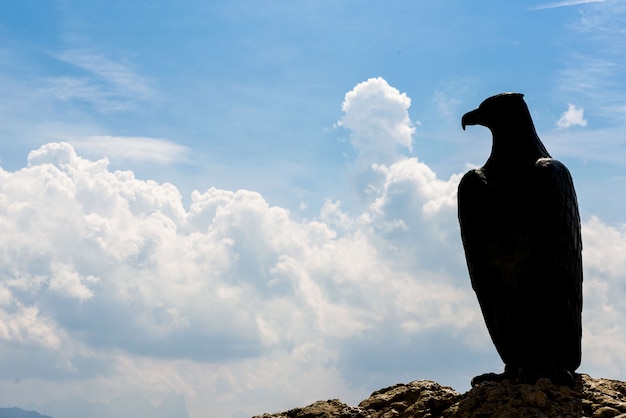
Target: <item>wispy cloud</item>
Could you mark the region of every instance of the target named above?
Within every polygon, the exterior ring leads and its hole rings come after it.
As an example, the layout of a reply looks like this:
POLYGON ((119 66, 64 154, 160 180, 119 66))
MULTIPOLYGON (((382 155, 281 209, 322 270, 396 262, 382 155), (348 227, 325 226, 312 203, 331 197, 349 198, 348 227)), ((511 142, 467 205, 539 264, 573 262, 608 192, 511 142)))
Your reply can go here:
POLYGON ((539 10, 555 8, 571 6, 590 3, 604 2, 606 0, 566 0, 562 1, 542 4, 530 8, 530 10, 539 10))
MULTIPOLYGON (((585 103, 585 110, 597 121, 605 121, 617 126, 623 125, 626 106, 626 92, 623 81, 626 74, 626 61, 623 51, 626 46, 623 23, 626 16, 626 4, 622 1, 605 1, 600 4, 580 11, 578 21, 569 27, 572 33, 568 35, 573 40, 569 44, 572 48, 563 62, 564 66, 558 73, 557 88, 563 101, 585 103)), ((553 5, 573 2, 560 2, 553 5)))
POLYGON ((625 104, 624 97, 624 88, 621 82, 624 76, 624 66, 625 62, 623 58, 608 54, 598 57, 580 54, 572 55, 565 68, 559 72, 558 88, 568 100, 585 102, 587 107, 591 113, 604 119, 621 124, 623 120, 625 104))
POLYGON ((76 74, 65 74, 48 80, 48 91, 54 94, 58 99, 68 102, 74 101, 91 104, 97 111, 104 112, 126 109, 135 101, 149 98, 153 94, 147 78, 137 73, 126 63, 115 61, 103 55, 89 52, 72 50, 59 54, 56 58, 77 68, 81 71, 76 74))
POLYGON ((188 157, 189 149, 186 147, 165 139, 145 137, 100 136, 93 136, 83 140, 72 141, 73 146, 80 151, 92 156, 101 157, 105 157, 119 160, 143 162, 151 162, 161 164, 168 164, 185 161, 188 157))
POLYGON ((88 71, 99 77, 117 89, 123 89, 132 94, 144 95, 149 94, 150 89, 145 78, 135 72, 126 64, 114 61, 102 55, 79 51, 69 51, 59 55, 59 59, 88 71))

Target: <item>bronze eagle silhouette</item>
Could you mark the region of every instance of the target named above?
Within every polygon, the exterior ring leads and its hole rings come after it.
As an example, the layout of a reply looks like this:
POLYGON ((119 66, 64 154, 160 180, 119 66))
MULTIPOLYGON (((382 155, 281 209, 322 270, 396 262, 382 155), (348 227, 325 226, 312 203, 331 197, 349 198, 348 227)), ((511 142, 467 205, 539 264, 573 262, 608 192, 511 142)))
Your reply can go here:
POLYGON ((573 373, 581 363, 582 265, 582 246, 580 220, 576 195, 571 176, 565 165, 550 156, 537 134, 527 106, 521 93, 504 93, 485 99, 480 106, 462 117, 463 130, 468 125, 483 125, 491 131, 493 139, 491 154, 484 166, 465 173, 458 187, 458 215, 467 264, 473 288, 477 296, 490 336, 506 367, 503 374, 489 373, 473 378, 472 386, 486 380, 519 379, 532 384, 540 377, 549 377, 556 384, 573 384, 573 373))

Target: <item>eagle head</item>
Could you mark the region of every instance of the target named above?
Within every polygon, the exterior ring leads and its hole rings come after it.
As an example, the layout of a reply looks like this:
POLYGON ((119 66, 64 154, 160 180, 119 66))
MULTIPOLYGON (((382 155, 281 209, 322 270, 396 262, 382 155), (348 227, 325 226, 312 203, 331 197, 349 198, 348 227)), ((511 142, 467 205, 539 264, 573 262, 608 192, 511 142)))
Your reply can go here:
POLYGON ((462 127, 464 131, 467 125, 481 125, 486 127, 493 131, 498 125, 505 123, 509 123, 512 116, 519 115, 520 108, 525 109, 525 113, 530 117, 527 107, 523 99, 524 94, 508 92, 492 96, 486 99, 480 104, 478 108, 467 113, 462 118, 462 127))
POLYGON ((521 93, 502 93, 483 100, 478 108, 467 113, 462 118, 462 126, 464 130, 466 125, 481 125, 486 127, 491 131, 493 141, 492 152, 487 164, 492 168, 499 164, 500 167, 513 167, 510 163, 516 161, 521 163, 534 162, 539 158, 549 158, 550 156, 537 134, 528 108, 521 93), (500 165, 500 161, 505 162, 500 165))

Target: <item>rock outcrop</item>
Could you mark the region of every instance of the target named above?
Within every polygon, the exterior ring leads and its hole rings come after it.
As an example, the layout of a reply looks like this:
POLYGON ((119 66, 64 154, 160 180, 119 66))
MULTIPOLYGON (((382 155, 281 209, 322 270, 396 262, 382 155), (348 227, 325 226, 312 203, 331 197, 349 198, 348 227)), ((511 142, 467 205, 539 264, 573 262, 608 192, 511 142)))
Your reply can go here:
POLYGON ((460 394, 450 387, 440 385, 433 381, 423 380, 392 386, 375 392, 356 407, 346 405, 338 400, 318 401, 306 407, 293 409, 282 413, 260 415, 252 418, 516 418, 520 417, 549 418, 557 417, 626 418, 626 382, 606 379, 596 379, 584 374, 578 374, 574 388, 553 385, 548 379, 541 379, 534 385, 505 381, 499 383, 491 382, 482 383, 464 394, 460 394))

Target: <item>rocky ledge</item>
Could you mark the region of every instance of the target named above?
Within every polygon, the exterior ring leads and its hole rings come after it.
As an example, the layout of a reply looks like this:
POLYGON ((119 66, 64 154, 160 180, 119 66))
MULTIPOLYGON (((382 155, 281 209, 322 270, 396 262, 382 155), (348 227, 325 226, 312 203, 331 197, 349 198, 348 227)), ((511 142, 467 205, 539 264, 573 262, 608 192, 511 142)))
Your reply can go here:
POLYGON ((525 417, 544 418, 562 417, 619 418, 626 418, 626 382, 606 379, 596 379, 584 374, 578 374, 574 388, 553 385, 548 379, 541 379, 534 385, 505 381, 499 383, 489 382, 482 383, 464 394, 460 394, 450 387, 440 385, 434 381, 422 380, 397 385, 376 391, 356 407, 347 405, 337 400, 319 401, 305 407, 293 409, 282 413, 260 415, 252 418, 509 418, 525 417))

